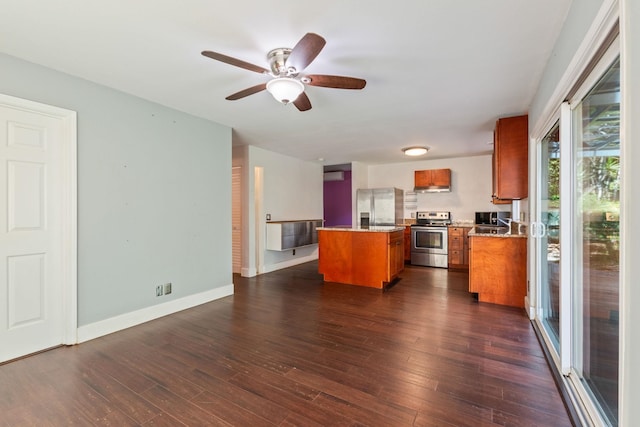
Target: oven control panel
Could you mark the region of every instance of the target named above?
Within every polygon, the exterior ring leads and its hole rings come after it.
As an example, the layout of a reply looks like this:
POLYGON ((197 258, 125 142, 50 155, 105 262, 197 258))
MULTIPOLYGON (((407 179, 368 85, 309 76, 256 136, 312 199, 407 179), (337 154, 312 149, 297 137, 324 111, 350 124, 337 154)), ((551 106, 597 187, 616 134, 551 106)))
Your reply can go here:
POLYGON ((436 211, 420 211, 416 213, 416 220, 448 220, 450 217, 450 212, 436 211))

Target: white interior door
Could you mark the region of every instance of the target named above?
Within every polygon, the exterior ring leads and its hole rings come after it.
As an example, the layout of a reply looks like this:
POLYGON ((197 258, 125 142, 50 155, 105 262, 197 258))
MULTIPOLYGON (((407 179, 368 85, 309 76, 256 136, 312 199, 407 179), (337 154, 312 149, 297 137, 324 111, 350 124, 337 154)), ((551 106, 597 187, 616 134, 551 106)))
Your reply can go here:
POLYGON ((75 307, 70 307, 70 292, 76 274, 70 274, 70 259, 75 255, 69 246, 69 200, 66 149, 68 145, 67 124, 63 118, 3 103, 4 97, 0 101, 0 212, 0 313, 0 362, 16 358, 51 347, 70 342, 68 317, 76 315, 75 307))

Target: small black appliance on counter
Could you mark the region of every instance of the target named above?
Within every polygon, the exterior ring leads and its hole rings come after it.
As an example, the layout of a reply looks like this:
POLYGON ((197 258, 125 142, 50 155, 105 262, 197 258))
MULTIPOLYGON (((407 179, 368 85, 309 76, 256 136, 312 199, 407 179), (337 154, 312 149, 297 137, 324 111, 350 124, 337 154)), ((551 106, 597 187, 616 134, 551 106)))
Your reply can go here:
POLYGON ((508 221, 511 217, 511 213, 507 211, 494 211, 490 212, 475 212, 475 225, 501 226, 507 226, 508 221))

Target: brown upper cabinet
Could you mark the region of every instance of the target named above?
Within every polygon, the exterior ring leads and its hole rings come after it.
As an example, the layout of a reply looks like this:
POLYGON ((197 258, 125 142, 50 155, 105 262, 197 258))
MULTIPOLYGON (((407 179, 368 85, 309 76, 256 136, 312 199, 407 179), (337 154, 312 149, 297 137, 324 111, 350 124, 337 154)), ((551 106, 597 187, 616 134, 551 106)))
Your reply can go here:
POLYGON ((502 203, 509 203, 513 200, 528 198, 528 115, 497 119, 494 136, 493 171, 493 202, 497 204, 502 203))
POLYGON ((433 169, 431 170, 420 170, 414 172, 414 185, 416 191, 450 191, 451 181, 451 169, 433 169))

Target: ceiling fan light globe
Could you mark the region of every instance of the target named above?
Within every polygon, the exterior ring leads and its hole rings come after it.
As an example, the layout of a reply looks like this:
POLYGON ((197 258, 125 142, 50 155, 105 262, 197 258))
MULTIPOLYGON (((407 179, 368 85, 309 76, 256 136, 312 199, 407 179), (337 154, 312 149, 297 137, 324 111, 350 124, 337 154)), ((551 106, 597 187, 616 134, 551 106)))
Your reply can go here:
POLYGON ((299 81, 295 79, 286 77, 280 77, 269 81, 266 85, 266 88, 276 100, 284 104, 287 104, 296 100, 300 94, 304 91, 304 85, 299 81))

